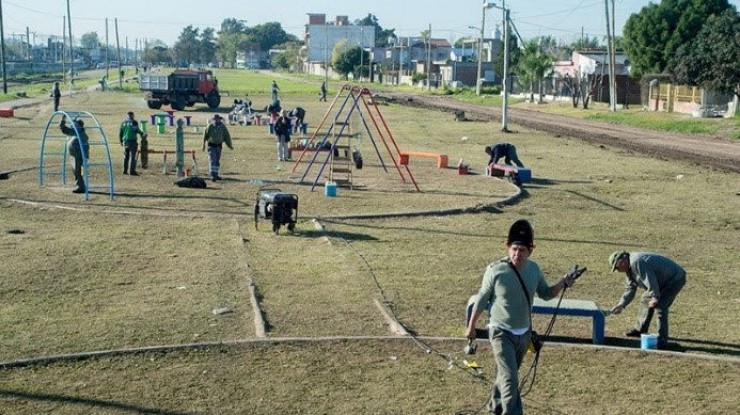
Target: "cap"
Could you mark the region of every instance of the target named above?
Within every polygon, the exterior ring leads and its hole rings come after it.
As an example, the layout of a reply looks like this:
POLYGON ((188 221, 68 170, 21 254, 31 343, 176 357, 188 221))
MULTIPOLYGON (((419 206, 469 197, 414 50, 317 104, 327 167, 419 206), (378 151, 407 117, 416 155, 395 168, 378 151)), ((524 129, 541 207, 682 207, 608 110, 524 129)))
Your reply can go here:
POLYGON ((217 114, 215 114, 213 118, 216 120, 222 120, 223 118, 222 119, 221 115, 217 114))
POLYGON ((126 115, 133 116, 134 116, 134 112, 130 111, 126 113, 128 114, 126 115))
POLYGON ((527 220, 521 219, 513 223, 509 229, 507 241, 509 245, 517 244, 526 246, 530 248, 534 246, 534 238, 533 229, 530 223, 527 220))
POLYGON ((614 272, 615 271, 620 260, 624 258, 629 256, 629 253, 625 251, 615 251, 610 255, 609 259, 609 263, 610 263, 612 272, 614 272))

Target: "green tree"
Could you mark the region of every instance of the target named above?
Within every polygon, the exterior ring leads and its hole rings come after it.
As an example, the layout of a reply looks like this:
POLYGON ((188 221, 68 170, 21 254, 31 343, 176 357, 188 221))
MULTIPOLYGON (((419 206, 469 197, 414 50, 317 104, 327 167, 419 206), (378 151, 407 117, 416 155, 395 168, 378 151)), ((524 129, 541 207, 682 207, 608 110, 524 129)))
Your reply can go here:
POLYGON ((191 25, 184 28, 173 48, 175 61, 178 66, 186 66, 195 63, 199 63, 200 59, 200 54, 199 29, 195 28, 191 25))
POLYGON ((153 64, 159 64, 167 66, 171 66, 173 63, 172 51, 168 48, 162 44, 158 44, 152 47, 148 47, 145 51, 143 55, 143 59, 145 62, 149 62, 153 64))
POLYGON ((686 44, 680 47, 677 53, 675 66, 672 71, 676 82, 692 85, 698 85, 707 89, 723 93, 732 93, 740 98, 740 14, 735 10, 728 10, 718 16, 710 16, 691 43, 686 44))
POLYGON ((80 44, 83 49, 88 50, 94 49, 100 46, 100 42, 98 34, 95 32, 88 32, 83 34, 80 38, 80 44))
POLYGON ((232 68, 236 67, 236 62, 237 52, 243 44, 245 44, 248 38, 246 25, 239 20, 232 18, 222 20, 221 26, 216 43, 216 56, 227 66, 232 68))
POLYGON ((372 14, 368 14, 364 19, 355 20, 354 24, 358 26, 375 26, 375 45, 388 45, 388 38, 396 38, 395 29, 385 29, 380 25, 376 16, 372 14))
POLYGON ((731 7, 726 0, 663 0, 658 4, 650 4, 637 13, 631 15, 624 26, 622 45, 632 64, 632 76, 639 77, 647 73, 660 73, 675 66, 677 50, 683 45, 691 42, 694 37, 701 29, 704 23, 710 16, 719 14, 731 7))
MULTIPOLYGON (((332 68, 346 79, 348 79, 348 76, 351 72, 356 79, 359 75, 359 67, 362 59, 367 59, 361 57, 363 53, 367 54, 358 45, 332 55, 332 68)), ((336 53, 336 46, 335 51, 336 53)))
POLYGON ((277 45, 284 50, 274 58, 273 58, 271 63, 272 67, 278 69, 294 70, 298 67, 299 55, 301 44, 298 42, 289 42, 283 45, 277 45))
POLYGON ((200 55, 199 62, 204 64, 212 62, 215 60, 216 52, 216 48, 215 30, 212 28, 204 28, 200 36, 199 43, 199 49, 200 55))
POLYGON ((278 22, 270 22, 255 26, 247 33, 254 37, 260 45, 261 50, 267 51, 275 46, 289 42, 297 42, 299 41, 297 37, 286 32, 278 22))
MULTIPOLYGON (((521 53, 519 46, 518 38, 514 36, 510 36, 509 41, 509 57, 508 55, 509 63, 509 73, 511 74, 516 67, 520 59, 521 53)), ((496 58, 492 65, 493 69, 496 74, 504 74, 504 48, 500 47, 496 55, 496 58)))
POLYGON ((524 85, 529 85, 530 91, 530 100, 534 103, 534 98, 535 88, 538 92, 540 102, 542 99, 542 83, 547 72, 551 70, 553 61, 551 57, 542 51, 541 43, 538 37, 527 42, 522 49, 522 54, 516 67, 519 78, 519 82, 524 85))

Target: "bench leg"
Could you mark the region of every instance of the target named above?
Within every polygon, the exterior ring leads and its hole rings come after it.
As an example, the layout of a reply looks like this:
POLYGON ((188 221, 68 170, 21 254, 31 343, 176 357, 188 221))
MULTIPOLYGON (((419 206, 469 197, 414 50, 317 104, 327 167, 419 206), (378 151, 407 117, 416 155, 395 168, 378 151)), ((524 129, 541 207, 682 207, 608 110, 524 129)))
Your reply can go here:
POLYGON ((592 326, 593 334, 593 344, 603 344, 604 340, 604 331, 605 319, 602 313, 593 317, 593 328, 592 326))

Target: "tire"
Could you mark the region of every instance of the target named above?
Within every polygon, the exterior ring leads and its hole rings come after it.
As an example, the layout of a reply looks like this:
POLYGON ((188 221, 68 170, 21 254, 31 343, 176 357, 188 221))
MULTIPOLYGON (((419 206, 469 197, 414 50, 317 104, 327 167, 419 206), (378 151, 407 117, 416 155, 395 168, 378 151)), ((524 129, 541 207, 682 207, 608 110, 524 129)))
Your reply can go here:
POLYGON ((221 99, 220 95, 216 92, 212 92, 205 97, 206 104, 207 104, 209 108, 214 109, 218 108, 220 104, 221 99))
POLYGON ((155 110, 159 110, 161 108, 162 104, 162 102, 158 100, 147 100, 147 104, 148 108, 155 110))
POLYGON ((170 104, 172 109, 177 111, 181 111, 185 109, 186 107, 187 102, 184 96, 179 95, 175 97, 174 101, 170 104))

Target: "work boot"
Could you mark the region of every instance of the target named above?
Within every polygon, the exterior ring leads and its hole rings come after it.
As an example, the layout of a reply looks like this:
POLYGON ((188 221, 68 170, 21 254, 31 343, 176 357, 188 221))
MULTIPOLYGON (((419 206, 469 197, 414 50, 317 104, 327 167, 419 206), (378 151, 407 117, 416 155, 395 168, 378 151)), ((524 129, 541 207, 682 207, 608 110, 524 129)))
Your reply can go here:
POLYGON ((134 171, 129 174, 132 176, 138 176, 140 175, 136 172, 134 171))
POLYGON ((85 189, 83 188, 77 188, 71 192, 78 194, 85 193, 85 189))
POLYGON ((640 335, 646 333, 644 332, 633 328, 625 332, 625 336, 630 337, 636 337, 638 338, 642 336, 640 335))

